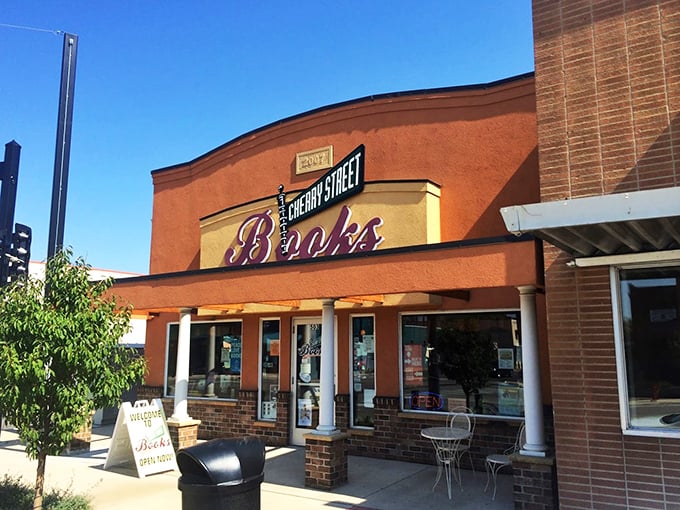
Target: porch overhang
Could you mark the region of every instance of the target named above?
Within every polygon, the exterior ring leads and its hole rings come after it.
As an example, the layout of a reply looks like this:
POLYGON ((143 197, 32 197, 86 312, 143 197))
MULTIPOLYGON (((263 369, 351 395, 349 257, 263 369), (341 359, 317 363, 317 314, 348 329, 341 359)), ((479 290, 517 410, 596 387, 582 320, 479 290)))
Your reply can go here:
POLYGON ((594 257, 674 250, 680 248, 680 187, 667 188, 579 198, 559 201, 510 206, 501 208, 501 213, 508 231, 516 235, 530 234, 559 248, 576 258, 594 257))
POLYGON ((339 306, 372 306, 397 302, 408 304, 407 295, 429 296, 468 300, 470 289, 531 285, 542 288, 542 269, 538 266, 538 242, 531 236, 516 237, 508 235, 498 238, 427 245, 340 256, 233 267, 223 267, 118 279, 111 290, 123 302, 129 303, 138 314, 160 313, 186 309, 238 313, 254 312, 264 306, 276 306, 292 310, 302 310, 319 300, 330 298, 338 300, 339 306))

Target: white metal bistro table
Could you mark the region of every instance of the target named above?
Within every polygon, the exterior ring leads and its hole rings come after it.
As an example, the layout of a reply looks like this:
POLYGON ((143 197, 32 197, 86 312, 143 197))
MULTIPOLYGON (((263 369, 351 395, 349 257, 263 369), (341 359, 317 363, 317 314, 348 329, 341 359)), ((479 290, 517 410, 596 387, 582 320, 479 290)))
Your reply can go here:
POLYGON ((470 437, 471 431, 462 428, 441 426, 426 428, 421 430, 421 436, 430 439, 435 449, 438 465, 438 471, 437 478, 433 486, 433 491, 441 477, 442 467, 446 476, 448 496, 451 500, 451 468, 455 469, 456 457, 458 454, 458 446, 460 442, 470 437))

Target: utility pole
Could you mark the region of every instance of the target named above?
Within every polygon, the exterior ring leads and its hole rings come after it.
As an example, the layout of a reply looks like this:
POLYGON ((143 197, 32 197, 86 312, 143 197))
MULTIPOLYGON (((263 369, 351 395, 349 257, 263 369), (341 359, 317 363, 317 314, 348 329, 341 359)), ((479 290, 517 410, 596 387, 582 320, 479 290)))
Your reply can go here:
POLYGON ((59 106, 57 135, 56 140, 52 199, 47 259, 50 260, 63 246, 65 215, 71 140, 71 134, 77 52, 78 36, 64 32, 59 106))
POLYGON ((0 194, 0 286, 4 286, 7 282, 9 274, 9 260, 7 256, 11 253, 11 247, 13 239, 13 226, 15 210, 18 174, 21 146, 13 140, 5 145, 5 152, 4 161, 0 163, 0 181, 2 182, 0 194))

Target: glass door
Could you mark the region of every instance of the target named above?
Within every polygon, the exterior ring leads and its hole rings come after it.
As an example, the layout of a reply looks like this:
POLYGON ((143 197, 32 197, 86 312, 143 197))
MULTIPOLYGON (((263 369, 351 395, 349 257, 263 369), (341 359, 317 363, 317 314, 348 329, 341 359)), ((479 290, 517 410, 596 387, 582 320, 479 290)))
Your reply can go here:
POLYGON ((304 445, 304 435, 312 431, 317 427, 319 418, 321 346, 321 318, 311 318, 309 319, 294 319, 293 323, 292 348, 292 368, 291 372, 293 380, 291 386, 293 394, 293 404, 291 426, 291 445, 304 445))

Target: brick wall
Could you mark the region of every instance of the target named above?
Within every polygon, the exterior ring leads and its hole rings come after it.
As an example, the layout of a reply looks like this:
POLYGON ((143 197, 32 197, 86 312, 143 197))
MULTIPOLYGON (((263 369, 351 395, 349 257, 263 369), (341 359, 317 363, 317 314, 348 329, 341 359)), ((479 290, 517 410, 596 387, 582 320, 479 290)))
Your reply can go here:
POLYGON ((674 0, 657 1, 645 0, 630 1, 534 0, 533 5, 540 177, 542 201, 678 185, 680 161, 680 25, 679 3, 674 0))
POLYGON ((305 486, 326 490, 333 489, 345 483, 348 479, 347 442, 344 433, 337 436, 327 436, 310 434, 305 437, 305 486))
MULTIPOLYGON (((533 4, 541 201, 547 201, 680 185, 680 1, 633 1, 535 0, 533 4)), ((546 293, 560 508, 680 508, 680 474, 675 456, 680 448, 678 441, 643 438, 623 438, 620 426, 608 268, 574 269, 566 267, 567 258, 558 249, 545 245, 546 293)))
MULTIPOLYGON (((348 452, 352 455, 373 457, 412 462, 435 464, 435 460, 433 447, 430 440, 421 437, 420 430, 424 428, 445 425, 446 416, 442 414, 408 413, 399 411, 399 398, 376 396, 375 400, 374 429, 370 430, 356 429, 349 429, 342 425, 342 421, 336 419, 336 426, 349 435, 348 452)), ((518 422, 487 419, 478 419, 471 447, 471 455, 475 470, 485 472, 485 459, 488 454, 502 452, 514 443, 517 434, 518 422)), ((336 399, 336 417, 345 415, 349 416, 349 395, 339 395, 336 399)), ((548 440, 552 441, 551 420, 547 417, 546 422, 549 429, 548 440)), ((468 457, 464 456, 461 467, 470 469, 468 457)))
MULTIPOLYGON (((435 463, 434 452, 430 441, 420 436, 420 429, 427 427, 445 425, 445 414, 406 413, 399 411, 399 397, 375 397, 375 427, 371 429, 349 429, 349 395, 336 395, 336 404, 336 425, 339 430, 348 434, 347 445, 349 455, 364 456, 431 464, 435 463)), ((193 418, 201 421, 198 431, 198 439, 207 439, 253 436, 259 437, 269 446, 283 446, 289 444, 289 408, 290 392, 279 392, 277 400, 277 418, 275 422, 256 420, 257 392, 240 390, 238 401, 227 401, 192 399, 188 400, 188 414, 193 418)), ((484 471, 486 454, 502 452, 514 443, 519 422, 498 420, 478 420, 471 450, 471 455, 476 471, 484 471)), ((172 416, 174 400, 170 398, 162 398, 166 416, 172 416)), ((547 440, 552 445, 551 412, 546 410, 547 440)), ((146 387, 141 390, 147 399, 158 398, 155 387, 146 387)), ((468 458, 464 457, 462 467, 470 469, 468 458)))
POLYGON ((516 510, 522 509, 533 510, 545 510, 559 508, 557 493, 556 473, 554 467, 554 458, 527 457, 517 454, 511 455, 514 485, 514 506, 516 510))
MULTIPOLYGON (((198 429, 198 439, 206 440, 220 438, 227 438, 253 436, 262 439, 268 446, 281 446, 289 444, 288 437, 288 401, 290 397, 290 392, 279 392, 277 400, 277 421, 261 421, 257 419, 257 391, 240 390, 238 400, 233 401, 193 399, 188 400, 187 412, 191 418, 202 421, 198 429)), ((162 388, 144 386, 140 389, 139 398, 150 399, 159 398, 162 388)), ((174 401, 172 397, 162 398, 165 415, 169 417, 173 414, 174 401)))
MULTIPOLYGON (((137 392, 137 396, 138 400, 152 400, 157 398, 161 398, 163 394, 163 386, 151 386, 143 385, 138 388, 137 392)), ((165 409, 166 415, 168 416, 173 413, 167 414, 167 409, 165 409)), ((169 410, 172 411, 172 409, 169 410)))

